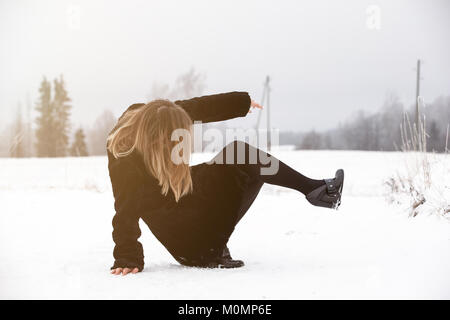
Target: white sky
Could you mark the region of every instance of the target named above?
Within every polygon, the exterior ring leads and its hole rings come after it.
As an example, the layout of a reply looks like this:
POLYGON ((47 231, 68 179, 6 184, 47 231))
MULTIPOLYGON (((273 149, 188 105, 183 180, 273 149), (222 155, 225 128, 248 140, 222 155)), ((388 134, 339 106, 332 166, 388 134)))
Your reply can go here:
MULTIPOLYGON (((0 0, 0 125, 11 121, 18 103, 26 104, 27 94, 32 102, 36 101, 42 76, 52 79, 62 73, 65 77, 69 94, 73 101, 72 122, 76 125, 90 125, 105 107, 119 115, 129 104, 146 101, 153 81, 172 83, 179 74, 193 67, 206 75, 207 87, 206 94, 237 90, 248 91, 255 100, 260 100, 264 78, 268 73, 272 78, 271 102, 274 128, 297 130, 323 129, 332 127, 358 109, 379 109, 388 91, 395 91, 406 104, 413 104, 415 91, 415 66, 417 58, 424 59, 422 89, 425 101, 430 101, 442 94, 450 94, 450 1, 443 0, 425 1, 366 1, 362 0, 322 1, 134 1, 24 1, 0 0), (366 10, 369 5, 377 5, 381 10, 380 30, 369 29, 365 24, 368 18, 366 10)), ((256 112, 245 119, 250 126, 256 121, 256 112)))

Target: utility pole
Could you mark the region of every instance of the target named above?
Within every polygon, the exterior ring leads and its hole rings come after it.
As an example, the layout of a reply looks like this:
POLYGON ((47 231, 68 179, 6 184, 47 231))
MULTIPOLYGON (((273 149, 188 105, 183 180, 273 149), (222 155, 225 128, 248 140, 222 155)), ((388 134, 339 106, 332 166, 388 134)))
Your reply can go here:
MULTIPOLYGON (((270 116, 270 78, 267 74, 264 84, 262 98, 260 104, 266 108, 267 110, 267 141, 267 147, 269 152, 271 148, 271 147, 270 116), (265 101, 267 101, 265 105, 264 106, 265 101)), ((258 115, 258 117, 256 127, 257 131, 259 129, 261 118, 262 112, 260 111, 258 115)))
POLYGON ((420 117, 419 110, 419 106, 420 86, 420 74, 421 60, 419 59, 417 60, 416 77, 416 112, 415 119, 416 129, 418 133, 420 132, 419 123, 420 117))

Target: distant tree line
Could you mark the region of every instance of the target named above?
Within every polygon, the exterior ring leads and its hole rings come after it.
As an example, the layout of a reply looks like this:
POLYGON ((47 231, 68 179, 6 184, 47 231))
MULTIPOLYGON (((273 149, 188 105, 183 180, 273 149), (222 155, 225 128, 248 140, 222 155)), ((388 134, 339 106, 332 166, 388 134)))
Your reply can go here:
POLYGON ((0 135, 0 156, 7 157, 53 157, 102 155, 106 154, 106 139, 109 132, 117 121, 114 115, 110 110, 105 110, 96 120, 92 128, 86 131, 81 127, 77 128, 71 136, 72 126, 70 120, 72 106, 62 75, 51 82, 44 77, 39 88, 39 96, 34 108, 37 115, 35 119, 31 119, 31 104, 27 102, 27 116, 23 116, 22 106, 18 104, 15 120, 0 135))
MULTIPOLYGON (((51 82, 44 77, 39 88, 39 97, 34 108, 37 114, 36 119, 31 119, 31 104, 28 100, 25 116, 21 105, 18 105, 15 119, 0 135, 0 157, 52 157, 102 155, 106 155, 106 139, 117 120, 112 111, 106 109, 96 119, 92 127, 86 130, 80 127, 72 132, 70 117, 72 107, 63 77, 61 76, 51 82)), ((414 105, 406 109, 397 96, 390 93, 379 111, 371 114, 360 110, 346 121, 329 130, 323 131, 312 130, 308 132, 280 131, 279 143, 293 145, 298 149, 370 150, 381 151, 395 151, 401 148, 402 142, 400 126, 406 117, 414 121, 415 115, 414 105)), ((450 147, 446 142, 450 120, 450 96, 441 96, 421 109, 421 117, 425 119, 425 127, 427 134, 427 151, 444 152, 446 147, 450 147)), ((173 100, 184 99, 203 94, 205 83, 205 76, 192 69, 178 77, 171 88, 168 84, 154 83, 147 98, 151 100, 158 98, 165 98, 173 100)), ((213 126, 224 131, 226 123, 211 123, 204 126, 213 126)))
MULTIPOLYGON (((22 105, 18 105, 15 119, 0 135, 0 157, 55 157, 101 155, 106 155, 106 138, 116 123, 117 119, 113 113, 106 108, 95 120, 92 127, 86 130, 81 127, 77 128, 71 135, 72 127, 70 120, 72 105, 62 76, 50 82, 44 77, 40 84, 38 100, 35 105, 34 109, 37 115, 35 119, 31 119, 31 103, 27 103, 26 117, 23 116, 22 105)), ((183 99, 201 95, 205 87, 205 76, 191 68, 191 69, 177 77, 172 86, 155 82, 151 88, 148 100, 163 98, 172 100, 183 99)))
MULTIPOLYGON (((280 144, 288 144, 295 145, 297 149, 305 149, 318 150, 322 149, 337 150, 362 150, 385 151, 396 151, 401 149, 402 142, 400 125, 405 122, 414 125, 415 113, 415 106, 405 108, 396 95, 390 95, 386 100, 380 111, 369 115, 363 111, 359 111, 350 119, 333 129, 320 132, 313 130, 306 132, 280 132, 280 144)), ((447 146, 447 132, 450 122, 450 96, 442 96, 420 109, 421 118, 424 122, 427 135, 427 151, 443 152, 450 147, 450 140, 447 146)))

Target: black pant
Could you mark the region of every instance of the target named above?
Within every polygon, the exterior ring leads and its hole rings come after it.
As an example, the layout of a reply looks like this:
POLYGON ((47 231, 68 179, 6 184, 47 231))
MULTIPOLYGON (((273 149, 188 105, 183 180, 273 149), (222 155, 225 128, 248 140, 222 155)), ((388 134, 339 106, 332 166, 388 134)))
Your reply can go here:
POLYGON ((317 180, 308 178, 287 165, 272 155, 241 141, 234 141, 222 149, 210 162, 221 163, 225 165, 235 165, 248 174, 250 179, 247 189, 243 197, 244 200, 239 210, 238 221, 243 217, 254 201, 264 183, 267 183, 297 190, 305 195, 324 184, 324 180, 317 180), (262 169, 269 169, 274 163, 275 160, 279 169, 271 174, 262 174, 262 169))

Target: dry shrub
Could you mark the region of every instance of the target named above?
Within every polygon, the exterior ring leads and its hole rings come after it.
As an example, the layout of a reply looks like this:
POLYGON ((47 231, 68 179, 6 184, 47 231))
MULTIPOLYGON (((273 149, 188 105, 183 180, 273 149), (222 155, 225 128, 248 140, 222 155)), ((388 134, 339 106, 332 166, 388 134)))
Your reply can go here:
POLYGON ((427 152, 427 141, 428 135, 426 132, 425 121, 419 120, 418 126, 412 125, 407 114, 405 114, 401 128, 402 143, 401 150, 405 156, 404 161, 404 167, 399 169, 396 173, 385 182, 388 189, 387 200, 404 206, 410 216, 414 217, 420 214, 436 214, 450 219, 450 158, 448 150, 448 141, 449 129, 447 128, 446 148, 444 154, 439 154, 427 152))

